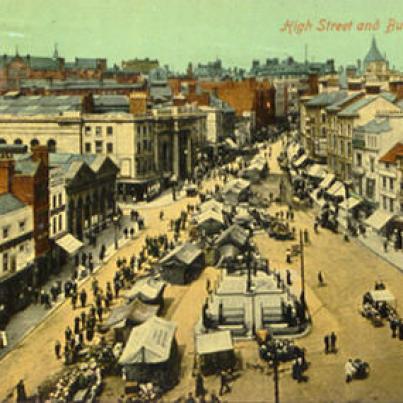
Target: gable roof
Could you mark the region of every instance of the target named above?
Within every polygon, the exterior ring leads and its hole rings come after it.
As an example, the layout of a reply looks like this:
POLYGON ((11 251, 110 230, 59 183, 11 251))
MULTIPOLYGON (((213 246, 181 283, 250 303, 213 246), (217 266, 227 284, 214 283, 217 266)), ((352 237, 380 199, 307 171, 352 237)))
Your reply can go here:
POLYGON ((18 210, 23 208, 27 206, 19 199, 10 193, 0 194, 0 215, 4 215, 10 212, 18 210))
POLYGON ((339 102, 343 100, 347 97, 348 97, 348 92, 344 90, 340 91, 324 92, 314 97, 305 104, 308 106, 315 106, 324 107, 332 105, 334 103, 339 102))
POLYGON ((167 263, 173 258, 175 258, 184 264, 189 265, 199 257, 202 253, 201 249, 199 249, 196 245, 189 243, 185 243, 180 245, 175 248, 163 258, 160 261, 161 264, 167 263))
POLYGON ((224 220, 222 214, 214 210, 207 210, 198 215, 196 219, 198 224, 201 224, 207 221, 211 220, 224 224, 224 220))
POLYGON ((357 127, 358 128, 355 128, 356 131, 370 133, 374 134, 378 134, 389 131, 392 129, 388 118, 381 119, 377 118, 374 118, 365 124, 357 127))
POLYGON ((217 239, 215 243, 218 247, 227 243, 235 243, 237 246, 242 247, 247 244, 248 237, 248 233, 245 229, 238 225, 234 224, 221 233, 221 234, 217 239))
POLYGON ((395 164, 397 159, 400 157, 403 157, 403 143, 397 143, 385 154, 378 160, 381 162, 386 163, 390 163, 395 164))
POLYGON ((164 362, 169 359, 171 349, 174 338, 176 328, 176 324, 154 316, 141 325, 133 328, 124 350, 119 360, 119 365, 148 364, 155 364, 164 362))
POLYGON ((14 155, 15 163, 15 170, 17 174, 21 174, 25 175, 34 176, 36 173, 40 165, 40 161, 35 161, 32 159, 32 155, 31 153, 28 153, 24 154, 16 154, 14 155))

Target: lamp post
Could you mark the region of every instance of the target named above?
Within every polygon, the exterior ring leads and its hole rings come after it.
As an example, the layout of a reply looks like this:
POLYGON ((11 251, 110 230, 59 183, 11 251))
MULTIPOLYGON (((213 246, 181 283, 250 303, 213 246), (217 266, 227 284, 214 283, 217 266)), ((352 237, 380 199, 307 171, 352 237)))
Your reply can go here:
POLYGON ((116 214, 113 216, 114 232, 114 242, 115 250, 119 249, 118 248, 118 229, 120 217, 116 214))
POLYGON ((349 213, 349 189, 351 185, 350 181, 345 181, 344 184, 345 188, 346 206, 346 228, 344 236, 345 241, 349 241, 349 234, 348 234, 350 226, 349 213))
POLYGON ((304 258, 304 252, 303 233, 301 229, 300 232, 300 259, 301 279, 301 292, 300 301, 303 306, 304 311, 304 313, 306 309, 305 290, 305 279, 304 258))

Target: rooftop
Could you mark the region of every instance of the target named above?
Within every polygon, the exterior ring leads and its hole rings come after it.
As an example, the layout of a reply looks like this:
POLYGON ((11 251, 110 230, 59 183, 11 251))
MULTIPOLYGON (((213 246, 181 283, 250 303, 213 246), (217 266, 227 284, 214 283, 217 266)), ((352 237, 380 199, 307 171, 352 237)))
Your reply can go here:
POLYGON ((307 102, 306 103, 307 106, 313 106, 326 107, 331 105, 335 103, 338 103, 344 100, 348 97, 348 92, 344 90, 342 91, 341 91, 324 92, 316 96, 307 102))
POLYGON ((376 118, 371 120, 367 123, 365 125, 359 126, 355 129, 356 131, 369 133, 376 134, 382 133, 391 130, 390 120, 386 118, 382 119, 376 118))
POLYGON ((375 36, 372 40, 371 47, 368 52, 364 59, 364 64, 366 64, 379 61, 386 62, 385 58, 382 55, 377 46, 375 38, 375 36))
POLYGON ((14 211, 18 210, 27 206, 20 200, 10 193, 0 194, 0 216, 8 213, 14 211))
POLYGON ((385 154, 379 159, 380 162, 387 163, 395 164, 398 158, 403 157, 403 143, 398 143, 393 147, 385 154))

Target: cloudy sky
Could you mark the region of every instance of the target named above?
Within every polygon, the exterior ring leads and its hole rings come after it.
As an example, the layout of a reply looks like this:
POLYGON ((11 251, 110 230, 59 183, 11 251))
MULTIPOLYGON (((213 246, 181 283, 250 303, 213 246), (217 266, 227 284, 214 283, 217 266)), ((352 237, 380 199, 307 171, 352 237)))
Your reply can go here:
MULTIPOLYGON (((253 58, 264 60, 269 57, 285 58, 289 54, 300 60, 304 60, 304 45, 308 44, 308 59, 318 61, 334 57, 337 64, 355 63, 358 58, 363 58, 368 50, 372 36, 375 34, 381 52, 386 53, 392 65, 403 69, 403 54, 400 50, 403 37, 403 0, 167 0, 0 0, 0 53, 14 53, 17 45, 21 54, 44 56, 52 55, 54 43, 58 43, 59 53, 67 59, 78 57, 107 57, 110 64, 129 58, 138 57, 159 58, 161 64, 167 64, 177 70, 184 69, 188 61, 203 62, 220 57, 225 65, 249 67, 253 58), (280 31, 287 20, 305 23, 309 20, 311 27, 301 34, 280 31), (345 23, 346 32, 334 31, 334 25, 326 25, 326 29, 319 33, 318 28, 325 26, 321 20, 332 23, 345 23), (392 18, 401 25, 402 30, 386 33, 392 18), (375 31, 359 31, 359 23, 370 23, 375 31)), ((398 27, 392 23, 389 29, 398 27)))

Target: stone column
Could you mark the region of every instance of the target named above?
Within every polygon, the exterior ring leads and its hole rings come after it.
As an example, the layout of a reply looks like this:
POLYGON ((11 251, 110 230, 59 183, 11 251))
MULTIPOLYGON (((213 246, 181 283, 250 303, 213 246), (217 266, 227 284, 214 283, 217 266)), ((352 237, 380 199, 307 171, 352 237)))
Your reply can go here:
POLYGON ((173 164, 173 174, 177 176, 177 177, 179 181, 180 176, 179 167, 179 151, 180 153, 179 146, 179 133, 180 132, 176 131, 173 134, 173 146, 172 150, 173 164))
POLYGON ((187 177, 190 178, 192 177, 193 171, 193 160, 192 147, 191 132, 189 132, 187 138, 187 159, 186 163, 187 167, 187 177))

